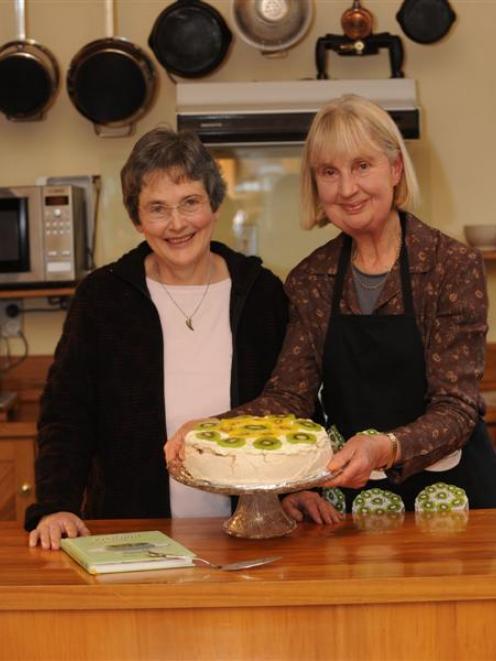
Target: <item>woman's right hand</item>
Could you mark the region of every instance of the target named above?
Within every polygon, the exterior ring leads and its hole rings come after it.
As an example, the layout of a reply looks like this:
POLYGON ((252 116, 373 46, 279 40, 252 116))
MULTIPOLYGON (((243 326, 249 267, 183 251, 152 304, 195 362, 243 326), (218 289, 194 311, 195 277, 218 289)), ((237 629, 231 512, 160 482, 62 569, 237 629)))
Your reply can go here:
POLYGON ((29 547, 36 547, 39 542, 43 550, 60 550, 60 541, 62 537, 69 537, 74 538, 80 536, 86 536, 90 534, 89 530, 81 519, 71 512, 58 512, 53 514, 47 515, 41 518, 36 528, 29 533, 29 547))
POLYGON ((184 441, 186 434, 194 428, 203 419, 194 419, 196 420, 191 420, 185 423, 178 428, 172 437, 167 440, 164 446, 164 451, 167 465, 177 461, 184 461, 184 441))

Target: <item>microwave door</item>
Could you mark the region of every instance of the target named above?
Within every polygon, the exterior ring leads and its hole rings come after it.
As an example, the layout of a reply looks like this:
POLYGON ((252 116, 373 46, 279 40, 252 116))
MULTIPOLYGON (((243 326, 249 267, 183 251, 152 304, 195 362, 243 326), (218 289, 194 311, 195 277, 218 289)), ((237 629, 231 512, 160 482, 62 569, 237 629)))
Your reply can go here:
POLYGON ((0 200, 0 270, 4 273, 20 273, 28 271, 30 267, 29 241, 27 217, 28 213, 28 204, 26 198, 5 198, 0 200))
POLYGON ((42 214, 41 193, 39 187, 31 186, 0 189, 0 284, 11 286, 38 283, 45 279, 43 257, 42 214))

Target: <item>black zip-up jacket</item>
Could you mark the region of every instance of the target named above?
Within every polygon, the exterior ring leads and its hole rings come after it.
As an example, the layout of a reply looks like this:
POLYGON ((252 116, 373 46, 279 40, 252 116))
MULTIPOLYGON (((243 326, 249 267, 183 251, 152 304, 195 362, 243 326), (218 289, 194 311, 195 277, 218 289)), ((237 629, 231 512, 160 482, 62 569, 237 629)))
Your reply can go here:
MULTIPOLYGON (((151 248, 144 242, 117 261, 94 271, 80 283, 68 313, 43 394, 38 425, 38 454, 36 462, 37 502, 27 509, 25 523, 26 530, 33 529, 43 515, 59 511, 69 511, 86 518, 149 518, 170 516, 168 475, 163 453, 166 431, 163 378, 163 339, 159 316, 146 287, 144 260, 151 248)), ((217 242, 212 242, 211 249, 225 259, 231 278, 230 322, 233 340, 231 384, 231 407, 249 401, 260 393, 274 366, 284 338, 288 315, 286 298, 281 281, 262 265, 260 258, 244 256, 217 242)))

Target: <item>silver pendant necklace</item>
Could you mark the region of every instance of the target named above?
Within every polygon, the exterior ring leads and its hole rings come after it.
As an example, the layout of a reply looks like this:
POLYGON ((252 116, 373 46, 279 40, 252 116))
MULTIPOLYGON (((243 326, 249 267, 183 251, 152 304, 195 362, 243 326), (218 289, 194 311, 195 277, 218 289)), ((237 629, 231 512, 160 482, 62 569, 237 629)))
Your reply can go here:
POLYGON ((155 268, 159 283, 171 301, 174 305, 184 317, 186 326, 192 331, 194 331, 193 322, 193 316, 197 313, 207 294, 211 283, 211 278, 212 272, 210 255, 209 257, 208 277, 205 288, 197 304, 192 313, 188 315, 180 306, 171 294, 164 283, 160 280, 160 271, 158 266, 158 262, 154 259, 155 268))
POLYGON ((367 274, 364 274, 358 270, 356 266, 352 264, 353 277, 360 287, 370 290, 376 290, 383 286, 384 283, 389 272, 378 274, 368 274, 370 279, 367 278, 367 274))

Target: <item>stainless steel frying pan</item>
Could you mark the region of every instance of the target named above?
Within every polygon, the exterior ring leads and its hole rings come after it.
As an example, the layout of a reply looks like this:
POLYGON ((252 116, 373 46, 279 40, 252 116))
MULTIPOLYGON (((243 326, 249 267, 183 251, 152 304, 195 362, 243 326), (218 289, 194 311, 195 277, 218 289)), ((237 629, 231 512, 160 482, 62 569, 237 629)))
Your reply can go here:
POLYGON ((136 121, 145 114, 154 99, 157 82, 155 67, 147 54, 137 46, 124 38, 114 36, 114 7, 113 0, 105 0, 106 37, 88 43, 72 58, 67 76, 67 87, 70 99, 78 111, 93 123, 97 134, 103 136, 118 136, 130 134, 136 121))
POLYGON ((48 49, 31 39, 26 39, 26 25, 25 4, 24 0, 15 0, 15 8, 17 25, 18 39, 8 42, 0 48, 0 111, 4 113, 9 120, 20 121, 30 121, 42 119, 55 98, 59 83, 59 69, 56 59, 48 49))

